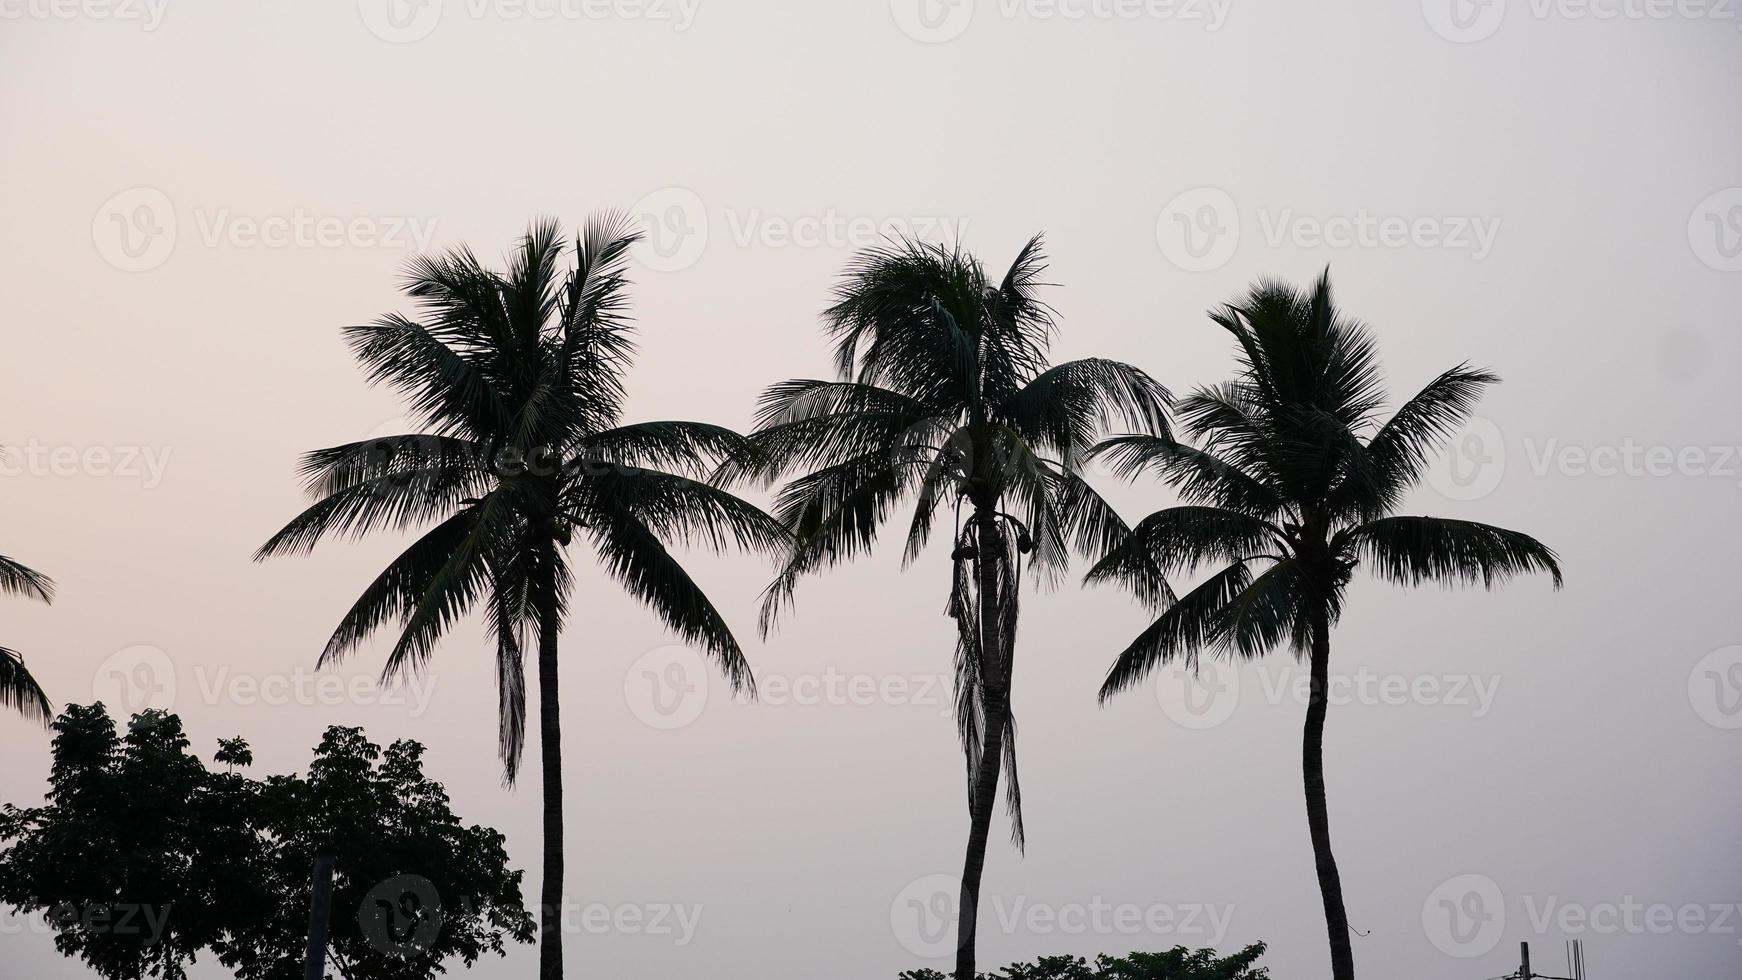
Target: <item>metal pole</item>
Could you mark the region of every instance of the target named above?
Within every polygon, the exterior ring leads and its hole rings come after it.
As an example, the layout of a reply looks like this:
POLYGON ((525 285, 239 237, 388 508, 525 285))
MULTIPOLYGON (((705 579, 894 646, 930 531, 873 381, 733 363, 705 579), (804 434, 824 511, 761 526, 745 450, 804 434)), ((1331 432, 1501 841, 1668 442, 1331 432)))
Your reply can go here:
POLYGON ((329 855, 320 855, 315 858, 312 874, 312 891, 304 976, 305 980, 324 980, 331 905, 334 858, 329 855))

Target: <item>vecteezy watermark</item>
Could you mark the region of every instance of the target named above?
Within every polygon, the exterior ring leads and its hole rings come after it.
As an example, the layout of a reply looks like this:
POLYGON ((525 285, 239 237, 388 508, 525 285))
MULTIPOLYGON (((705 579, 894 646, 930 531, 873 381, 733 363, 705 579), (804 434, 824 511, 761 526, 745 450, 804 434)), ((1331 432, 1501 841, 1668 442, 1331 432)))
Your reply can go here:
POLYGON ((566 934, 644 936, 668 939, 673 947, 684 947, 694 940, 705 907, 699 903, 648 902, 616 903, 593 902, 585 904, 572 902, 565 898, 556 910, 559 929, 566 934))
MULTIPOLYGON (((321 215, 298 207, 282 213, 246 214, 224 207, 198 207, 191 212, 199 244, 206 248, 279 249, 385 248, 426 251, 435 238, 436 218, 398 215, 321 215)), ((92 238, 98 252, 109 264, 122 271, 143 272, 162 266, 176 249, 181 225, 175 206, 165 193, 152 187, 135 187, 117 193, 98 206, 92 221, 92 238)))
MULTIPOLYGON (((1742 902, 1645 902, 1630 894, 1591 902, 1572 901, 1553 893, 1544 895, 1518 895, 1511 921, 1524 924, 1535 936, 1559 935, 1569 937, 1625 935, 1736 935, 1742 923, 1742 902)), ((1428 893, 1421 909, 1423 932, 1435 948, 1453 958, 1481 957, 1494 949, 1504 933, 1509 919, 1507 898, 1493 878, 1482 874, 1461 874, 1443 881, 1428 893)))
POLYGON ((1421 907, 1421 920, 1424 933, 1434 947, 1449 956, 1460 958, 1480 956, 1492 950, 1505 931, 1505 902, 1498 884, 1489 876, 1477 874, 1464 874, 1447 879, 1429 892, 1421 907))
POLYGON ((171 446, 50 445, 33 438, 19 446, 0 447, 0 477, 59 478, 88 478, 136 480, 147 490, 156 488, 161 482, 170 460, 171 446))
POLYGON ((434 947, 444 923, 440 894, 433 883, 421 875, 405 874, 385 880, 367 892, 359 904, 357 919, 362 936, 379 952, 411 958, 426 954, 434 947))
POLYGON ((1737 486, 1742 487, 1742 445, 1676 445, 1644 443, 1628 437, 1615 444, 1571 444, 1552 438, 1544 440, 1524 439, 1524 445, 1533 473, 1540 477, 1553 473, 1567 477, 1628 478, 1716 478, 1737 480, 1737 486))
MULTIPOLYGON (((954 714, 953 678, 942 674, 875 674, 844 672, 828 666, 819 672, 795 673, 764 672, 758 675, 756 703, 766 707, 865 707, 880 706, 929 708, 945 715, 954 714)), ((747 694, 738 699, 746 703, 751 701, 747 694)))
POLYGON ((0 913, 0 935, 55 935, 72 931, 92 935, 135 937, 140 944, 149 947, 158 944, 166 933, 173 906, 135 903, 102 901, 79 904, 68 902, 59 903, 44 910, 41 916, 21 914, 11 907, 0 913))
POLYGON ((135 187, 114 194, 96 209, 92 222, 92 239, 100 255, 111 265, 124 271, 145 271, 162 265, 174 250, 177 236, 176 212, 167 195, 154 187, 135 187))
MULTIPOLYGON (((1298 665, 1255 664, 1251 669, 1257 676, 1257 686, 1242 678, 1241 670, 1233 664, 1216 660, 1201 660, 1193 667, 1178 665, 1159 671, 1154 692, 1165 716, 1183 728, 1198 730, 1214 728, 1229 720, 1242 700, 1256 695, 1267 705, 1293 704, 1303 706, 1310 700, 1312 681, 1309 669, 1298 665)), ((1327 683, 1328 704, 1338 706, 1354 704, 1375 707, 1422 706, 1467 711, 1472 718, 1483 718, 1491 711, 1500 687, 1500 676, 1456 673, 1412 674, 1375 672, 1362 665, 1351 673, 1331 673, 1327 683)))
MULTIPOLYGON (((1192 945, 1219 946, 1227 934, 1235 911, 1232 904, 1160 902, 1115 902, 1098 895, 1079 900, 1039 900, 1029 896, 984 895, 977 931, 983 935, 993 928, 1005 935, 1050 936, 1058 935, 1133 936, 1146 935, 1192 938, 1192 945)), ((899 890, 890 903, 891 932, 905 951, 919 958, 937 958, 952 955, 956 948, 960 903, 960 878, 938 872, 917 878, 899 890)))
POLYGON ((1731 187, 1714 192, 1695 206, 1689 217, 1687 231, 1690 246, 1697 257, 1710 268, 1723 272, 1742 272, 1742 187, 1731 187))
POLYGON ((1182 727, 1193 730, 1205 730, 1219 726, 1231 718, 1240 700, 1241 673, 1236 665, 1221 660, 1199 661, 1193 668, 1175 664, 1159 672, 1154 689, 1158 704, 1169 719, 1182 727))
POLYGON ((1742 645, 1730 645, 1712 651, 1700 659, 1690 672, 1687 683, 1689 701, 1695 712, 1706 723, 1720 729, 1735 730, 1742 729, 1742 645))
POLYGON ((720 209, 717 222, 700 195, 689 188, 672 186, 652 191, 638 200, 629 210, 643 236, 636 249, 637 260, 645 267, 662 273, 692 267, 706 251, 712 230, 723 228, 730 243, 736 247, 862 250, 903 238, 937 242, 959 241, 967 234, 968 218, 922 214, 892 215, 849 214, 834 208, 794 212, 772 212, 759 207, 720 209))
POLYGON ((376 678, 361 675, 349 677, 298 667, 286 672, 243 672, 226 665, 198 665, 179 671, 170 655, 158 647, 136 644, 111 653, 96 669, 92 678, 92 698, 130 715, 147 711, 171 711, 190 696, 209 707, 224 704, 246 707, 373 705, 409 708, 409 717, 419 718, 428 710, 438 683, 435 673, 410 675, 403 688, 383 686, 376 678), (182 683, 190 673, 193 686, 182 683))
POLYGON ((1659 22, 1672 20, 1738 22, 1736 0, 1528 0, 1524 4, 1502 0, 1421 0, 1423 15, 1430 28, 1441 37, 1457 43, 1474 43, 1492 37, 1505 21, 1509 8, 1539 21, 1655 21, 1659 22))
MULTIPOLYGON (((1378 214, 1366 208, 1326 215, 1304 214, 1291 207, 1275 208, 1260 206, 1255 211, 1256 225, 1268 247, 1275 249, 1287 246, 1304 249, 1416 249, 1468 254, 1476 262, 1491 255, 1502 224, 1501 218, 1458 214, 1428 215, 1378 214)), ((1155 224, 1156 242, 1165 256, 1184 271, 1199 272, 1220 268, 1232 258, 1239 246, 1243 226, 1249 227, 1232 195, 1220 187, 1196 187, 1174 196, 1158 213, 1155 224)))
POLYGON ((891 901, 889 913, 892 933, 904 950, 917 957, 936 958, 952 954, 957 948, 956 936, 958 921, 960 878, 951 874, 935 873, 917 878, 900 889, 891 901))
MULTIPOLYGON (((1531 476, 1539 478, 1551 476, 1579 479, 1728 479, 1742 487, 1742 445, 1653 443, 1629 437, 1608 443, 1573 443, 1554 437, 1543 438, 1525 437, 1517 442, 1531 476)), ((1468 501, 1486 497, 1500 486, 1512 453, 1500 428, 1489 420, 1473 416, 1432 463, 1426 475, 1427 484, 1449 500, 1468 501)))
MULTIPOLYGON (((941 674, 878 674, 847 672, 830 666, 814 672, 759 672, 753 697, 747 689, 733 696, 734 703, 770 708, 863 707, 921 707, 948 716, 956 710, 952 677, 941 674)), ((688 646, 669 644, 656 647, 637 657, 626 671, 623 684, 624 700, 633 715, 651 728, 668 730, 685 727, 700 718, 710 698, 713 671, 703 656, 688 646)))
POLYGON ((710 670, 699 653, 683 645, 669 644, 652 648, 635 659, 625 673, 623 690, 625 702, 634 716, 650 727, 663 730, 682 728, 697 720, 705 709, 709 696, 710 670))
POLYGON ((1166 257, 1177 266, 1188 272, 1210 271, 1225 265, 1233 256, 1238 246, 1241 228, 1239 210, 1231 195, 1223 189, 1214 187, 1199 187, 1178 194, 1165 205, 1156 218, 1155 233, 1157 242, 1166 257))
POLYGON ((0 21, 38 20, 43 21, 78 21, 138 23, 143 31, 155 31, 161 24, 169 0, 0 0, 0 21))
POLYGON ((1472 416, 1431 461, 1425 478, 1428 485, 1450 501, 1466 502, 1483 498, 1498 488, 1505 474, 1507 454, 1503 432, 1493 421, 1479 416, 1472 416))
POLYGON ((637 21, 663 25, 680 34, 694 25, 701 0, 358 0, 359 14, 366 28, 379 39, 398 44, 420 41, 435 32, 448 8, 473 20, 561 22, 637 21))
POLYGON ((974 21, 978 8, 1007 21, 1021 20, 1043 22, 1114 21, 1128 23, 1146 21, 1189 23, 1213 34, 1225 24, 1232 0, 890 0, 891 15, 899 30, 912 39, 926 43, 943 43, 961 36, 974 21))

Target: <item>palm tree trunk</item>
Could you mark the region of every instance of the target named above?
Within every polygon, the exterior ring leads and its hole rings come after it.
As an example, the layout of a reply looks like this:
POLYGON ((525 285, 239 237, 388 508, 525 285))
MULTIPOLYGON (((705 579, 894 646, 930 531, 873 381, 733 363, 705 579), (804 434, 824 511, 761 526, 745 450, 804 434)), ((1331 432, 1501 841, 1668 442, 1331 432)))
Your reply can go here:
POLYGON ((1354 972, 1348 923, 1339 874, 1330 843, 1326 790, 1323 766, 1323 736, 1328 704, 1328 664, 1330 649, 1328 612, 1322 608, 1313 611, 1311 645, 1311 683, 1303 739, 1303 770, 1307 815, 1318 880, 1325 912, 1331 955, 1333 980, 1353 980, 1354 972))
POLYGON ((546 581, 539 590, 538 609, 539 710, 543 787, 543 836, 544 850, 540 913, 540 980, 561 980, 563 973, 561 918, 562 914, 564 865, 563 792, 561 760, 558 664, 558 640, 560 617, 554 581, 546 581))
POLYGON ((975 980, 977 916, 981 882, 1002 761, 1004 736, 1008 723, 1008 660, 1001 629, 999 564, 1004 558, 1001 535, 992 517, 981 519, 976 561, 985 721, 979 770, 970 795, 970 833, 960 886, 955 980, 975 980))

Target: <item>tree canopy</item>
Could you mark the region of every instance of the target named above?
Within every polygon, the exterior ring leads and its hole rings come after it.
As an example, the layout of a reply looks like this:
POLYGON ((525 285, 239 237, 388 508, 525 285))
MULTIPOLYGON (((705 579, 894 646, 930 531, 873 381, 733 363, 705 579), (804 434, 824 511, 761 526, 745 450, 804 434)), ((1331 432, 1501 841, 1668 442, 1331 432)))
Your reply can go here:
POLYGON ((45 806, 0 810, 0 902, 45 918, 61 954, 79 958, 105 979, 156 977, 179 980, 200 952, 210 953, 241 980, 300 980, 307 931, 312 865, 318 852, 333 856, 335 869, 329 952, 333 971, 346 980, 408 980, 441 971, 455 957, 467 964, 532 937, 533 925, 520 896, 522 872, 508 870, 502 834, 460 822, 445 794, 421 769, 422 745, 402 739, 382 750, 357 728, 329 727, 305 775, 277 775, 259 782, 233 771, 252 764, 252 753, 243 739, 222 739, 215 760, 232 771, 212 772, 192 753, 179 717, 155 711, 134 715, 123 734, 99 703, 69 707, 56 719, 50 792, 45 806))

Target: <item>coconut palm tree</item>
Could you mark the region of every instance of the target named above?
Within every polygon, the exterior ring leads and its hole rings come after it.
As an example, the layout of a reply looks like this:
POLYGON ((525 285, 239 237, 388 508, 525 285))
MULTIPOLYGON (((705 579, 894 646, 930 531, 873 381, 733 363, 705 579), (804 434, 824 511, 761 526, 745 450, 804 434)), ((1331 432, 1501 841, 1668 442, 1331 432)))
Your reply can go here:
POLYGON ((1471 522, 1393 513, 1495 376, 1464 364, 1445 371, 1381 424, 1384 397, 1374 343, 1367 328, 1335 309, 1327 270, 1310 292, 1263 280, 1242 300, 1210 314, 1237 342, 1238 374, 1232 381, 1198 390, 1179 404, 1182 429, 1197 441, 1197 448, 1145 434, 1114 437, 1095 449, 1125 476, 1152 469, 1173 485, 1184 503, 1150 515, 1088 572, 1087 581, 1122 581, 1147 597, 1159 593, 1163 576, 1213 562, 1227 565, 1171 604, 1116 658, 1100 691, 1102 700, 1137 683, 1155 666, 1177 661, 1194 668, 1201 653, 1257 657, 1283 643, 1310 662, 1311 682, 1304 729, 1303 768, 1308 823, 1329 933, 1334 978, 1354 976, 1348 925, 1329 834, 1322 757, 1332 627, 1341 615, 1345 587, 1360 564, 1394 584, 1477 583, 1490 588, 1519 573, 1546 571, 1558 589, 1563 579, 1554 552, 1524 533, 1471 522))
POLYGON ((1168 393, 1145 373, 1122 363, 1094 358, 1048 366, 1054 312, 1036 296, 1045 261, 1038 236, 1026 243, 1001 279, 990 279, 978 260, 958 248, 905 240, 864 252, 850 264, 822 321, 833 341, 838 380, 794 380, 774 385, 763 394, 751 439, 753 454, 725 467, 721 476, 774 479, 801 470, 778 494, 776 514, 796 535, 787 564, 765 595, 761 625, 766 632, 802 577, 869 550, 895 506, 911 498, 904 561, 911 562, 926 544, 940 510, 951 516, 953 583, 946 609, 957 625, 956 711, 968 776, 970 832, 960 889, 957 976, 973 980, 976 917, 981 876, 1001 769, 1007 769, 1006 796, 1015 846, 1024 843, 1010 694, 1021 565, 1056 580, 1071 548, 1104 554, 1128 529, 1082 478, 1077 467, 1103 427, 1117 424, 1165 434, 1168 393))
MULTIPOLYGON (((51 723, 53 712, 52 703, 25 665, 21 654, 6 648, 0 648, 0 704, 17 711, 27 717, 47 725, 51 723)), ((54 585, 52 579, 9 558, 0 555, 0 593, 26 596, 47 603, 52 603, 54 585)))
POLYGON ((743 452, 742 438, 719 426, 679 420, 622 424, 623 376, 632 355, 625 268, 634 236, 617 217, 592 221, 575 241, 571 266, 564 268, 566 245, 554 221, 533 223, 503 272, 489 270, 466 248, 411 262, 405 288, 419 308, 417 319, 395 314, 345 332, 372 382, 385 382, 405 396, 422 432, 311 452, 302 464, 315 503, 271 538, 255 557, 305 552, 328 535, 402 529, 434 523, 369 585, 339 623, 320 658, 322 665, 340 660, 377 629, 390 624, 399 633, 383 668, 387 680, 425 667, 441 636, 465 612, 481 604, 494 640, 499 693, 499 748, 508 784, 516 779, 524 740, 525 696, 522 659, 530 637, 537 645, 545 850, 541 914, 540 978, 560 978, 563 863, 562 780, 558 686, 558 641, 572 585, 568 551, 575 535, 585 538, 604 567, 681 637, 708 650, 735 690, 754 689, 751 672, 727 623, 667 546, 672 543, 784 549, 787 534, 770 516, 702 479, 726 454, 743 452))

